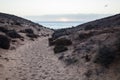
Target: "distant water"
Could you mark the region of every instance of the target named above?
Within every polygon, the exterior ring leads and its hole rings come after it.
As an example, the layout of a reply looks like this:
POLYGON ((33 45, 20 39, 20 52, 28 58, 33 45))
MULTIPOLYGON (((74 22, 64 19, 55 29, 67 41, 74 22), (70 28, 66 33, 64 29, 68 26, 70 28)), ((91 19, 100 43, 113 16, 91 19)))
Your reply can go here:
POLYGON ((85 22, 36 22, 46 27, 52 28, 55 29, 66 28, 70 27, 74 27, 83 23, 85 22))

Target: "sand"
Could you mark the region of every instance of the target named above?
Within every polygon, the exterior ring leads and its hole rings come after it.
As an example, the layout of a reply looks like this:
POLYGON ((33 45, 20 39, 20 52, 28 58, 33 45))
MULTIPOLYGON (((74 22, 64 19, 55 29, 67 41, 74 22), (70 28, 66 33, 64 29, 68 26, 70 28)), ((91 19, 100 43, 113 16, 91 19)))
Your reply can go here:
POLYGON ((35 41, 30 41, 16 49, 17 50, 12 50, 8 51, 4 54, 3 54, 1 59, 0 70, 0 80, 80 80, 80 79, 73 77, 75 76, 74 71, 73 72, 71 68, 70 70, 72 71, 69 71, 67 67, 66 67, 62 61, 58 60, 58 57, 54 54, 52 49, 48 45, 48 37, 42 37, 44 38, 40 38, 35 41), (3 57, 3 61, 2 59, 3 57))

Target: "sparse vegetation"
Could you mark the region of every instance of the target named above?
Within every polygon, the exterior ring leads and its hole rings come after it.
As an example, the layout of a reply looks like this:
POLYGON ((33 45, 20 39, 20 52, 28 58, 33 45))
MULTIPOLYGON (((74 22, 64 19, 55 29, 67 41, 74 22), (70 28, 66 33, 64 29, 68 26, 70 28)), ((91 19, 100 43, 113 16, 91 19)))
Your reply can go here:
POLYGON ((52 35, 52 38, 55 39, 56 39, 67 34, 66 29, 58 29, 60 30, 56 30, 52 35))
POLYGON ((91 30, 96 28, 96 27, 92 25, 88 25, 83 29, 86 30, 91 30))
POLYGON ((9 49, 10 45, 10 39, 7 37, 3 35, 0 35, 0 48, 7 49, 9 49))
POLYGON ((2 32, 7 33, 8 31, 6 28, 2 27, 0 27, 0 32, 2 32))
POLYGON ((70 65, 75 63, 79 60, 78 59, 74 57, 70 57, 70 56, 66 58, 65 61, 67 65, 70 65))
POLYGON ((63 52, 68 50, 68 48, 62 45, 58 45, 60 46, 56 45, 54 48, 54 52, 55 54, 58 53, 63 52))
POLYGON ((32 29, 25 29, 26 34, 27 33, 31 33, 30 34, 34 33, 32 29))
MULTIPOLYGON (((19 32, 26 33, 26 36, 30 38, 37 38, 40 36, 36 34, 35 34, 33 30, 29 28, 24 30, 19 30, 21 31, 19 32)), ((31 40, 32 40, 33 39, 31 39, 31 40)))
POLYGON ((61 45, 68 46, 72 44, 72 41, 68 39, 64 38, 62 38, 54 40, 53 38, 50 38, 48 39, 49 43, 50 46, 55 45, 61 45))
POLYGON ((48 39, 49 45, 50 46, 54 45, 54 41, 53 38, 50 38, 48 39))
POLYGON ((59 45, 68 46, 72 44, 72 41, 68 39, 65 38, 61 38, 54 41, 55 46, 56 45, 59 45))
POLYGON ((116 43, 115 43, 118 51, 120 52, 120 36, 119 38, 120 33, 119 31, 119 34, 118 32, 116 36, 118 37, 116 43))
POLYGON ((22 38, 22 36, 18 34, 15 30, 10 30, 5 34, 12 38, 22 38))
POLYGON ((49 39, 49 43, 50 47, 52 45, 56 46, 54 48, 54 53, 58 53, 63 52, 69 49, 65 46, 68 46, 72 44, 72 41, 68 39, 64 38, 62 38, 54 40, 53 38, 49 38, 48 41, 49 39))
POLYGON ((85 74, 86 77, 89 78, 90 78, 90 77, 92 74, 92 70, 88 70, 85 74))
POLYGON ((25 33, 29 33, 30 34, 34 33, 32 29, 28 28, 30 29, 20 30, 20 32, 25 33))
POLYGON ((32 34, 26 34, 27 37, 34 38, 38 38, 39 36, 40 35, 32 34))
POLYGON ((17 22, 15 22, 15 25, 21 26, 21 23, 17 22))
POLYGON ((65 55, 61 54, 58 59, 60 60, 64 58, 64 56, 65 55))
POLYGON ((94 35, 92 34, 94 33, 90 32, 88 33, 80 33, 79 36, 79 40, 87 39, 88 38, 94 35))
POLYGON ((111 48, 104 46, 103 46, 99 48, 99 50, 98 54, 97 54, 94 62, 102 65, 102 66, 109 67, 109 66, 114 60, 116 56, 115 51, 111 48))

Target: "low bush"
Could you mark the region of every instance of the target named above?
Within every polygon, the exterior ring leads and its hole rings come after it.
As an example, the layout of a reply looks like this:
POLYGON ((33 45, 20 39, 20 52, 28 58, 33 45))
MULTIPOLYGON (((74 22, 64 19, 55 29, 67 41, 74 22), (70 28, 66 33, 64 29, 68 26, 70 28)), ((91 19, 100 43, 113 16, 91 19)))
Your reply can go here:
POLYGON ((26 29, 24 30, 20 30, 20 32, 25 33, 33 34, 34 33, 32 29, 26 29))
POLYGON ((79 60, 74 57, 67 57, 65 60, 66 64, 69 65, 70 65, 75 63, 79 60))
POLYGON ((80 33, 79 36, 80 41, 81 40, 86 39, 94 35, 92 34, 94 33, 90 32, 88 33, 80 33))
POLYGON ((111 48, 104 46, 103 45, 100 49, 99 47, 99 51, 95 58, 94 62, 102 65, 102 66, 109 67, 109 66, 114 60, 116 55, 114 50, 111 48))
POLYGON ((15 30, 10 30, 5 34, 8 36, 12 38, 24 38, 22 36, 18 34, 15 30))
POLYGON ((57 31, 56 29, 52 35, 52 38, 55 39, 56 39, 62 36, 67 35, 66 29, 58 29, 57 31))
POLYGON ((88 70, 85 74, 86 77, 89 78, 90 78, 92 74, 92 70, 88 70))
POLYGON ((20 26, 22 25, 20 24, 22 23, 16 22, 13 24, 20 26))
POLYGON ((25 29, 26 34, 27 33, 31 33, 30 34, 34 33, 32 29, 25 29))
POLYGON ((92 25, 88 25, 83 29, 86 30, 91 30, 96 28, 97 27, 92 25))
POLYGON ((32 34, 26 34, 27 37, 34 38, 38 38, 39 36, 40 35, 32 34))
POLYGON ((58 46, 57 44, 54 48, 54 52, 55 54, 58 53, 63 52, 68 50, 68 48, 64 46, 60 45, 58 46))
POLYGON ((117 36, 116 34, 117 38, 116 43, 115 44, 117 48, 117 49, 120 53, 120 36, 119 38, 120 33, 120 31, 118 34, 117 32, 117 36))
POLYGON ((50 46, 54 45, 54 41, 53 38, 50 38, 48 39, 49 45, 50 46))
POLYGON ((0 27, 0 32, 2 32, 7 33, 8 31, 6 28, 2 27, 0 27))
POLYGON ((37 29, 39 31, 42 29, 37 29))
POLYGON ((65 38, 61 38, 54 41, 55 46, 56 45, 61 45, 68 46, 72 44, 72 41, 68 39, 65 38))
POLYGON ((9 49, 10 45, 10 39, 7 37, 3 35, 0 35, 0 48, 7 49, 9 49))
POLYGON ((6 23, 2 20, 0 20, 0 23, 6 23))
POLYGON ((60 60, 64 59, 64 55, 62 54, 61 54, 58 59, 60 60))
POLYGON ((84 38, 88 37, 88 35, 83 33, 82 33, 80 34, 79 35, 80 40, 81 39, 86 39, 84 38))

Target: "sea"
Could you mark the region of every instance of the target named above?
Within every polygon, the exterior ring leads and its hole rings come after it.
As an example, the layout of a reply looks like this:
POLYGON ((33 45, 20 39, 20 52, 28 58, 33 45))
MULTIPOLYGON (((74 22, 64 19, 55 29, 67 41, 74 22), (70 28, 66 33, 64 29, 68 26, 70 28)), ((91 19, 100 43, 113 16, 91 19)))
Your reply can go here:
POLYGON ((83 22, 78 22, 80 21, 74 22, 76 21, 72 22, 73 21, 67 22, 56 21, 58 22, 55 21, 51 22, 44 22, 38 21, 40 22, 36 22, 46 27, 54 29, 58 29, 65 28, 74 27, 78 25, 85 23, 83 22))

